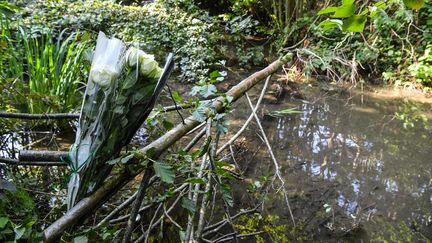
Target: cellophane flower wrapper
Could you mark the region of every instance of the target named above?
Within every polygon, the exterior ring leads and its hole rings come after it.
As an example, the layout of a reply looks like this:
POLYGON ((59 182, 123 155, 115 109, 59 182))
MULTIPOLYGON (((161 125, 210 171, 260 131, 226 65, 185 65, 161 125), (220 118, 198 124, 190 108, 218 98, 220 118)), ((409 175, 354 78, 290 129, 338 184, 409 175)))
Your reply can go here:
POLYGON ((123 147, 127 145, 150 113, 161 87, 160 78, 162 70, 152 56, 134 47, 128 47, 122 42, 115 38, 109 39, 100 31, 97 41, 96 49, 94 54, 89 78, 85 93, 75 140, 69 152, 69 165, 73 171, 68 186, 68 194, 67 203, 69 208, 75 205, 79 200, 95 191, 107 177, 113 167, 105 162, 118 157, 123 147))

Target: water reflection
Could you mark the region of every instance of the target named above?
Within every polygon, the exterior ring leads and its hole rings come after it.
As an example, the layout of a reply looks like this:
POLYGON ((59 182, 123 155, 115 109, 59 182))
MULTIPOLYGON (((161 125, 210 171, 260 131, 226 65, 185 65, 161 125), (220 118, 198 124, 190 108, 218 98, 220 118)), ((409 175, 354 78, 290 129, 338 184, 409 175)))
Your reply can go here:
POLYGON ((431 107, 427 105, 397 101, 382 101, 371 98, 362 101, 356 97, 347 99, 339 97, 329 97, 316 103, 302 102, 295 103, 303 113, 290 115, 266 122, 267 128, 273 141, 273 146, 279 148, 276 152, 279 160, 284 161, 286 166, 298 168, 309 177, 340 182, 334 204, 341 208, 347 215, 356 214, 362 208, 368 207, 368 212, 385 216, 390 220, 397 220, 425 222, 425 217, 430 216, 432 205, 432 183, 431 179, 432 163, 432 155, 430 123, 420 111, 430 111, 431 107), (417 106, 412 109, 408 106, 417 106))

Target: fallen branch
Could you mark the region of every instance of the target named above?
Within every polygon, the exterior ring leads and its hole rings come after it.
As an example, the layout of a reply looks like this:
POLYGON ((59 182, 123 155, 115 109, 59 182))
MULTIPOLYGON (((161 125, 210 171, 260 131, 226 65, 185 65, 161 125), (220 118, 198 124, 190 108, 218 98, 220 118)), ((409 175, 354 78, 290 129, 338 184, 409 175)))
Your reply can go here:
MULTIPOLYGON (((79 113, 52 113, 40 114, 22 113, 4 112, 0 112, 0 118, 22 119, 29 120, 35 120, 50 119, 54 120, 63 119, 78 119, 80 115, 79 113)), ((175 105, 163 107, 162 106, 161 111, 163 112, 167 112, 174 111, 191 108, 193 106, 189 104, 185 104, 183 105, 175 105)), ((155 112, 156 111, 161 109, 156 108, 154 108, 155 112)))
POLYGON ((0 113, 0 117, 3 118, 25 119, 31 120, 48 119, 75 119, 79 118, 79 114, 73 113, 57 113, 39 114, 21 113, 1 112, 0 113))
POLYGON ((23 162, 18 160, 5 158, 0 158, 0 163, 3 163, 8 165, 19 166, 66 166, 66 163, 62 162, 50 162, 32 161, 27 161, 23 162))
MULTIPOLYGON (((231 137, 229 141, 227 142, 217 150, 216 155, 218 155, 225 149, 229 146, 242 134, 254 117, 253 112, 245 122, 241 128, 235 135, 231 137)), ((256 113, 263 98, 269 82, 271 76, 268 76, 265 83, 259 98, 253 110, 256 113)))
MULTIPOLYGON (((68 157, 68 152, 58 151, 46 151, 26 150, 20 150, 18 155, 19 161, 36 161, 51 162, 55 162, 66 161, 68 157)), ((62 162, 62 163, 66 165, 66 163, 62 162)))
POLYGON ((292 212, 288 198, 288 193, 286 192, 285 183, 280 173, 279 165, 274 154, 269 141, 265 132, 257 115, 255 111, 252 103, 250 99, 248 94, 247 93, 245 94, 247 99, 253 115, 260 130, 265 143, 267 147, 271 158, 274 164, 275 168, 275 172, 276 176, 280 181, 282 185, 281 188, 282 188, 284 193, 285 199, 294 227, 296 226, 295 220, 292 212))
MULTIPOLYGON (((53 242, 60 238, 64 231, 68 228, 72 226, 82 218, 89 215, 101 205, 110 196, 116 192, 137 175, 142 172, 143 168, 132 168, 125 166, 121 172, 108 178, 101 187, 89 196, 84 198, 80 201, 64 215, 44 230, 43 234, 45 242, 53 242)), ((201 123, 191 116, 186 118, 184 124, 180 124, 175 127, 159 138, 140 150, 143 154, 152 149, 152 159, 156 159, 167 149, 187 133, 201 123)), ((260 81, 278 70, 282 65, 291 60, 293 54, 287 54, 282 58, 272 63, 264 69, 253 74, 229 90, 226 95, 233 97, 233 101, 237 100, 247 91, 260 81)), ((222 98, 218 98, 213 102, 214 107, 217 112, 221 112, 224 110, 222 98)))

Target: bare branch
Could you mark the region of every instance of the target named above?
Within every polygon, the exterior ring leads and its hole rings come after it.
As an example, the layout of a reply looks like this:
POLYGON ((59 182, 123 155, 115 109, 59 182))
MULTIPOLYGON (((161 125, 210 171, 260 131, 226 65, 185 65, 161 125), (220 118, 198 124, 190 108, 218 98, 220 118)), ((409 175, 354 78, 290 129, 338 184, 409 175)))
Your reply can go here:
MULTIPOLYGON (((57 240, 67 228, 71 227, 82 218, 89 215, 96 209, 106 200, 142 171, 143 167, 125 166, 121 172, 107 179, 102 186, 93 193, 79 202, 64 215, 44 230, 43 235, 45 241, 51 242, 57 240)), ((181 138, 187 133, 200 124, 191 116, 185 119, 185 124, 180 124, 175 127, 159 138, 140 150, 143 154, 152 149, 153 153, 152 159, 156 159, 168 148, 181 138)), ((264 69, 253 74, 229 90, 226 95, 233 97, 233 101, 237 100, 247 91, 264 78, 275 72, 284 64, 292 59, 292 54, 290 53, 280 59, 272 63, 264 69)), ((219 98, 213 101, 214 108, 218 112, 223 112, 223 98, 219 98)))

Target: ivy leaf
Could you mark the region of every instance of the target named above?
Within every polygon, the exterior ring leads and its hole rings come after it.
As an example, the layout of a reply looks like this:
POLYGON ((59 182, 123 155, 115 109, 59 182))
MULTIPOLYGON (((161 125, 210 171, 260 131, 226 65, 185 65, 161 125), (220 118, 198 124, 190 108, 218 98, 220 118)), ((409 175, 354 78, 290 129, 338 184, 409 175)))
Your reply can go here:
POLYGON ((339 7, 337 7, 337 9, 334 14, 329 17, 336 18, 347 18, 352 16, 355 12, 356 8, 355 4, 351 3, 352 4, 347 3, 349 4, 345 4, 339 7))
POLYGON ((216 86, 212 84, 208 84, 208 85, 201 86, 200 93, 204 98, 206 98, 213 95, 217 92, 217 90, 216 86))
POLYGON ((196 86, 193 87, 191 92, 190 93, 191 96, 195 96, 195 95, 199 94, 204 97, 206 98, 210 96, 215 94, 217 91, 216 86, 212 84, 206 84, 208 85, 196 86))
POLYGON ((363 32, 367 19, 367 17, 362 15, 354 15, 349 18, 345 20, 342 26, 342 28, 345 32, 345 30, 352 32, 363 32))
POLYGON ((183 197, 182 200, 182 207, 187 210, 190 215, 194 214, 196 209, 194 204, 193 201, 186 197, 183 197))
POLYGON ((195 119, 200 122, 204 122, 207 118, 209 114, 208 115, 208 111, 211 111, 212 105, 211 101, 202 101, 204 102, 200 102, 199 106, 196 109, 192 114, 195 119))
POLYGON ((420 9, 424 6, 425 2, 424 0, 403 0, 404 3, 407 7, 415 10, 419 10, 420 9))
POLYGON ((165 182, 170 184, 174 182, 175 176, 175 174, 171 166, 165 163, 159 162, 158 163, 157 161, 153 163, 153 165, 155 172, 156 175, 161 178, 161 180, 165 182))

